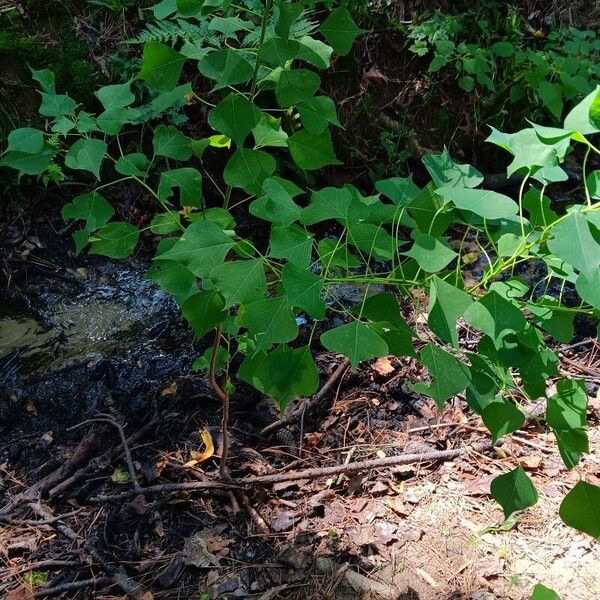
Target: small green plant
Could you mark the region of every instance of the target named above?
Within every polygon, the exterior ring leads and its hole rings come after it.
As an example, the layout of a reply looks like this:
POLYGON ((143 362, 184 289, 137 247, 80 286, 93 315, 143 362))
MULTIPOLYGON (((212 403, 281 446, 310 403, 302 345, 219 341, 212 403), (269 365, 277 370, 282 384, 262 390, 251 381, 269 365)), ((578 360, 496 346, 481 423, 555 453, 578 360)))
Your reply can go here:
MULTIPOLYGON (((153 100, 138 103, 129 82, 102 87, 95 93, 104 109, 98 115, 83 111, 72 98, 57 91, 52 71, 32 72, 41 90, 40 112, 49 122, 49 132, 27 127, 11 131, 0 164, 30 176, 43 176, 54 165, 92 176, 98 184, 63 208, 63 218, 83 223, 74 234, 75 249, 122 259, 134 252, 141 236, 159 240, 149 277, 174 296, 199 339, 212 335, 212 349, 197 360, 224 406, 222 475, 226 477, 228 401, 240 379, 277 402, 283 412, 292 397, 313 395, 320 383, 313 353, 318 344, 347 358, 354 370, 362 361, 390 354, 413 357, 428 371, 427 380, 412 385, 415 391, 431 397, 442 411, 447 400, 461 393, 490 431, 494 442, 522 427, 526 421, 519 398, 547 398, 546 418, 566 467, 575 468, 588 448, 585 382, 560 377, 557 355, 545 340, 571 341, 575 315, 597 320, 600 302, 600 171, 588 172, 589 156, 600 152, 590 139, 600 131, 600 90, 594 90, 570 111, 560 128, 534 125, 513 134, 492 130, 489 140, 513 157, 506 174, 521 176, 517 199, 480 187, 484 176, 471 165, 455 163, 447 152, 422 158, 432 180, 420 189, 409 176, 376 181, 376 192, 366 194, 353 185, 306 188, 312 172, 337 163, 330 128, 338 126, 335 102, 321 93, 318 70, 328 68, 333 54, 348 54, 360 31, 344 7, 331 9, 310 33, 297 22, 316 19, 311 1, 249 0, 242 6, 223 0, 164 0, 153 8, 157 20, 175 18, 220 35, 219 40, 195 45, 187 41, 145 43, 137 80, 153 90, 153 100), (144 230, 126 220, 114 219, 115 210, 104 196, 111 186, 126 181, 138 183, 159 210, 144 230), (561 164, 574 147, 583 153, 584 184, 581 197, 561 216, 552 210, 545 188, 568 178, 561 164), (207 105, 209 136, 197 139, 157 119, 182 99, 207 105), (431 336, 409 326, 401 316, 398 295, 411 299, 415 289, 428 296, 427 319, 431 336), (185 65, 191 63, 213 87, 211 95, 198 95, 189 83, 179 83, 185 65), (457 325, 460 318, 480 335, 475 350, 461 347, 457 325), (255 218, 255 230, 268 230, 268 239, 244 237, 234 215, 255 218), (139 147, 126 147, 122 131, 144 124, 148 136, 139 147), (360 288, 362 299, 351 307, 339 295, 340 283, 360 288), (546 275, 533 285, 519 275, 527 265, 541 265, 546 275), (211 153, 226 156, 223 173, 214 174, 204 164, 211 153), (484 263, 481 275, 470 270, 474 244, 484 263), (564 300, 566 288, 579 294, 575 303, 564 300), (204 178, 211 180, 212 197, 204 198, 204 178), (328 327, 326 318, 333 313, 340 324, 328 327), (554 392, 547 388, 547 379, 557 380, 554 392), (299 321, 308 322, 301 337, 299 321), (280 175, 295 172, 294 181, 280 175)), ((567 524, 600 539, 600 488, 581 479, 563 500, 559 514, 567 524)), ((536 503, 538 494, 523 468, 518 467, 494 479, 492 493, 507 517, 536 503)))
POLYGON ((87 0, 89 4, 100 7, 105 8, 113 12, 118 13, 123 13, 129 8, 136 4, 136 0, 87 0))
POLYGON ((460 89, 469 93, 477 93, 481 103, 477 117, 494 112, 497 124, 499 115, 514 122, 515 115, 523 110, 532 118, 532 105, 542 107, 559 123, 566 107, 575 99, 591 92, 600 80, 600 39, 594 30, 583 31, 573 28, 561 28, 546 34, 542 31, 531 31, 514 10, 510 10, 504 26, 505 33, 498 38, 498 27, 491 28, 489 22, 473 12, 451 15, 435 12, 428 20, 408 26, 409 51, 421 56, 431 56, 428 72, 439 79, 454 76, 460 89))

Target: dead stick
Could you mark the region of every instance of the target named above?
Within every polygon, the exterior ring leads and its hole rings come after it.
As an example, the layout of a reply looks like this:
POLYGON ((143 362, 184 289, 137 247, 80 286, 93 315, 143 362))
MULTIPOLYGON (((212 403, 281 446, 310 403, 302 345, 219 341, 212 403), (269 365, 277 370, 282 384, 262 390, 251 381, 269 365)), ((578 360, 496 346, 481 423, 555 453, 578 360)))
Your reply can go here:
POLYGON ((226 466, 229 446, 229 434, 228 430, 229 412, 229 394, 224 391, 216 380, 216 364, 222 331, 222 326, 218 325, 215 330, 215 336, 213 344, 209 367, 209 382, 212 388, 223 404, 223 410, 221 427, 222 443, 222 448, 219 469, 221 478, 228 479, 227 464, 226 466))
MULTIPOLYGON (((201 481, 151 486, 144 488, 144 493, 173 493, 183 491, 194 491, 214 488, 227 489, 234 489, 244 486, 259 484, 267 484, 305 479, 313 479, 342 473, 355 472, 425 462, 431 462, 455 458, 471 451, 481 452, 491 447, 489 441, 460 448, 416 454, 405 454, 326 467, 314 468, 297 471, 260 476, 252 476, 239 479, 233 479, 227 484, 211 481, 201 481)), ((136 495, 131 491, 126 491, 119 494, 98 496, 89 500, 93 503, 99 503, 109 500, 118 500, 136 495)))
POLYGON ((106 414, 100 414, 96 417, 89 419, 67 429, 67 431, 74 430, 89 423, 100 422, 108 423, 115 427, 118 431, 125 458, 125 460, 133 485, 135 491, 142 494, 142 489, 139 483, 127 441, 123 426, 110 415, 106 414))
MULTIPOLYGON (((114 448, 110 448, 102 454, 95 458, 86 465, 78 470, 70 477, 64 480, 54 487, 50 489, 48 493, 50 498, 60 495, 77 483, 86 479, 94 469, 94 464, 102 464, 103 461, 107 463, 117 459, 124 450, 123 444, 120 444, 114 448)), ((130 446, 144 436, 157 423, 157 419, 153 419, 133 433, 127 440, 127 444, 130 446)))
POLYGON ((490 443, 482 443, 461 448, 417 454, 406 454, 362 461, 358 461, 334 466, 313 468, 287 473, 279 473, 270 475, 246 477, 234 481, 239 485, 258 484, 267 484, 304 479, 311 479, 344 473, 355 472, 416 463, 451 459, 466 453, 471 449, 480 452, 490 447, 490 443))
POLYGON ((111 583, 111 579, 107 577, 101 577, 99 578, 94 578, 62 584, 57 586, 38 589, 33 593, 33 598, 41 598, 49 596, 61 594, 65 592, 77 590, 90 587, 103 587, 111 583))
POLYGON ((298 409, 289 415, 265 427, 260 433, 263 436, 267 436, 287 425, 298 421, 305 413, 313 410, 321 401, 338 379, 340 378, 350 365, 350 361, 346 358, 336 369, 316 395, 302 407, 298 409))
MULTIPOLYGON (((207 480, 208 481, 198 481, 179 483, 161 484, 144 487, 144 494, 178 493, 179 492, 214 489, 231 490, 239 488, 236 484, 231 482, 225 483, 207 480)), ((116 494, 111 495, 106 494, 93 497, 88 501, 94 504, 100 504, 107 501, 114 500, 119 500, 137 495, 133 490, 129 490, 116 494)))
MULTIPOLYGON (((80 536, 71 528, 67 525, 59 521, 52 526, 59 531, 72 542, 77 543, 83 542, 82 548, 105 572, 113 583, 119 587, 126 595, 136 600, 147 600, 148 596, 137 583, 131 580, 126 574, 122 567, 115 567, 106 560, 94 546, 90 540, 83 541, 80 536)), ((40 503, 31 502, 27 505, 34 513, 46 520, 53 517, 49 510, 40 503)))

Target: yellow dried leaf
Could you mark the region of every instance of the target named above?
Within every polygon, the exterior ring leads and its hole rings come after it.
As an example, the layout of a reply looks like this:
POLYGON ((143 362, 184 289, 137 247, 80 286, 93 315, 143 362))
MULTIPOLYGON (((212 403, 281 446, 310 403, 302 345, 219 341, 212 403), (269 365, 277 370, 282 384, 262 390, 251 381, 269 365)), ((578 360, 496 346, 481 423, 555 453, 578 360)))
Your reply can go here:
POLYGON ((199 463, 206 461, 214 455, 214 445, 212 437, 209 431, 205 429, 199 433, 205 450, 199 451, 190 451, 191 460, 185 463, 183 467, 191 467, 199 463))

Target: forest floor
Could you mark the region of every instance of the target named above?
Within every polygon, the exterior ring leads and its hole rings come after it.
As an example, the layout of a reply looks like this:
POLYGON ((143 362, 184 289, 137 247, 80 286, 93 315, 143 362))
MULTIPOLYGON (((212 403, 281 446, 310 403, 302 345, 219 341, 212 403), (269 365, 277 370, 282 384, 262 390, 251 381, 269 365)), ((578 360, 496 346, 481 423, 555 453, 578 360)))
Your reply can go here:
MULTIPOLYGON (((316 357, 324 382, 339 374, 315 409, 271 436, 262 430, 278 418, 273 408, 249 389, 240 386, 232 401, 230 470, 235 486, 218 482, 220 406, 201 375, 190 371, 191 361, 201 352, 174 307, 152 284, 142 279, 144 260, 116 264, 99 257, 70 255, 68 235, 49 224, 37 223, 18 233, 5 231, 11 243, 5 264, 12 276, 0 326, 0 597, 15 600, 43 597, 99 598, 180 599, 204 600, 235 597, 309 599, 527 599, 537 581, 555 590, 563 600, 585 600, 600 597, 600 548, 591 539, 563 525, 557 512, 561 499, 582 474, 590 483, 600 484, 600 404, 596 395, 600 378, 600 346, 594 338, 582 337, 560 351, 562 374, 585 379, 589 385, 590 452, 573 472, 564 468, 551 433, 536 419, 540 406, 526 405, 531 416, 523 431, 493 446, 483 425, 457 396, 441 415, 432 402, 412 392, 409 386, 423 375, 411 358, 386 357, 362 366, 354 373, 340 366, 342 358, 323 352, 316 357), (507 523, 488 491, 491 478, 520 463, 539 489, 539 503, 507 523), (411 461, 353 471, 352 463, 408 455, 411 461), (333 473, 319 469, 343 465, 333 473)), ((411 322, 424 323, 424 315, 406 314, 411 322)), ((463 343, 471 343, 473 332, 461 330, 463 343)), ((293 413, 304 405, 299 401, 287 409, 293 413)))

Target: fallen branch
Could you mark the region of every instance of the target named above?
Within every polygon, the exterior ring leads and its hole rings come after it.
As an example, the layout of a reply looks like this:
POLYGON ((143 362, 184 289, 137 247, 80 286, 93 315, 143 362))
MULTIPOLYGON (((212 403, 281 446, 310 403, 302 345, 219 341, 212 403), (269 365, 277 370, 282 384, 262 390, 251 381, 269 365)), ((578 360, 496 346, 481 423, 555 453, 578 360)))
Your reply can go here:
MULTIPOLYGON (((96 470, 98 470, 104 466, 119 458, 124 451, 124 444, 120 444, 114 448, 110 448, 100 455, 94 458, 86 465, 78 470, 72 475, 49 490, 48 495, 52 498, 63 494, 70 488, 80 482, 89 479, 91 474, 96 470)), ((156 425, 158 419, 153 419, 143 426, 127 438, 127 446, 131 447, 136 442, 141 438, 156 425)))
POLYGON ((297 409, 289 415, 263 428, 260 434, 263 436, 268 436, 285 426, 294 423, 302 418, 306 412, 310 412, 318 405, 336 382, 340 378, 350 365, 350 361, 346 358, 338 366, 323 386, 312 399, 297 409))
POLYGON ((85 425, 85 424, 98 422, 103 423, 107 423, 115 427, 118 431, 125 458, 125 460, 133 485, 135 491, 141 493, 142 489, 139 483, 127 441, 123 426, 113 417, 107 414, 99 414, 98 416, 84 421, 66 430, 69 431, 74 430, 85 425))
MULTIPOLYGON (((472 451, 481 452, 491 447, 490 441, 460 448, 422 453, 406 454, 325 467, 312 468, 303 470, 259 476, 252 476, 230 480, 227 484, 214 481, 202 481, 157 485, 144 488, 144 494, 157 493, 175 493, 183 491, 194 491, 210 489, 238 489, 242 487, 258 484, 267 484, 325 477, 342 473, 357 472, 403 465, 452 459, 472 451)), ((134 496, 135 492, 130 490, 114 495, 101 495, 89 500, 93 503, 100 503, 110 500, 119 500, 134 496)))
POLYGON ((490 447, 490 443, 480 443, 475 445, 454 449, 415 454, 406 454, 362 461, 358 461, 327 467, 320 467, 285 473, 279 473, 268 475, 247 477, 233 481, 239 485, 260 484, 267 484, 324 477, 345 473, 356 472, 402 465, 451 459, 464 454, 471 450, 480 452, 490 447))
MULTIPOLYGON (((211 489, 232 490, 240 488, 234 481, 224 483, 217 481, 208 480, 206 481, 197 481, 180 483, 162 484, 144 487, 144 494, 166 494, 190 491, 206 490, 211 489)), ((105 494, 90 498, 89 502, 95 504, 113 500, 119 500, 135 496, 136 492, 132 490, 128 490, 120 493, 111 495, 105 494)))
MULTIPOLYGON (((78 544, 82 542, 81 548, 101 567, 113 584, 118 586, 127 596, 137 600, 151 600, 152 594, 141 589, 139 585, 128 577, 122 567, 117 567, 113 566, 112 562, 107 561, 94 546, 90 540, 83 540, 71 527, 59 521, 51 525, 71 541, 78 544)), ((27 506, 36 514, 46 520, 51 519, 53 516, 48 509, 39 503, 31 502, 27 506)))
POLYGON ((101 586, 103 587, 111 583, 111 579, 107 577, 102 577, 98 578, 94 578, 68 583, 61 584, 53 587, 49 587, 38 589, 33 593, 33 598, 41 598, 60 594, 90 587, 97 587, 101 586))

